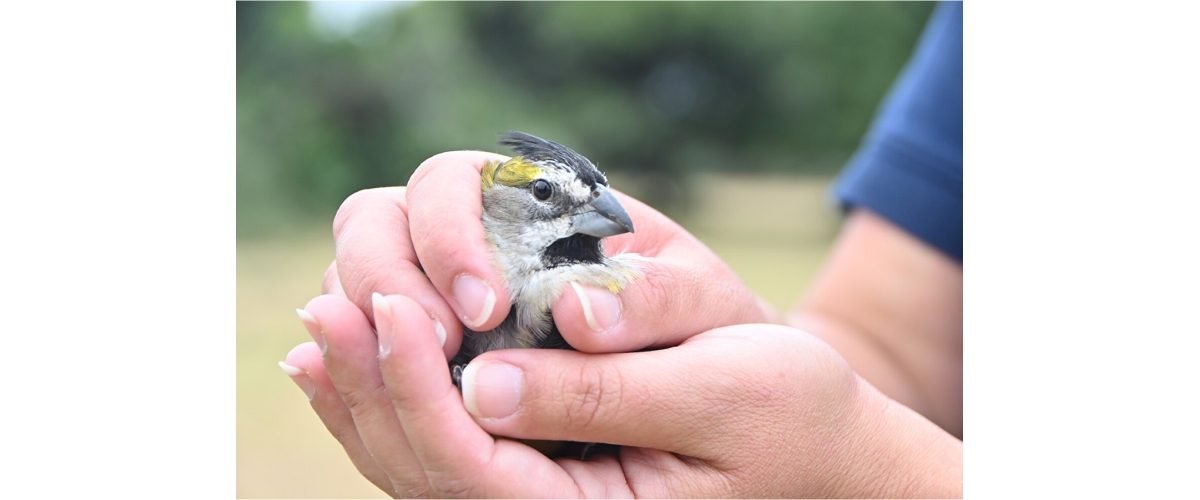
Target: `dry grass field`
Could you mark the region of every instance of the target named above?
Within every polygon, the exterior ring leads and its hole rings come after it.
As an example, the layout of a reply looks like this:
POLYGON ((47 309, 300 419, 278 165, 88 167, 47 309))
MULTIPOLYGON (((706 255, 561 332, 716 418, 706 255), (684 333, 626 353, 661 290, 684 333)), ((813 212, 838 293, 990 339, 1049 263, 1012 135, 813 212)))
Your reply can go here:
MULTIPOLYGON (((336 443, 309 408, 303 395, 275 365, 292 346, 309 339, 292 310, 319 292, 320 277, 333 255, 327 224, 317 222, 311 230, 283 238, 238 242, 237 255, 237 491, 240 498, 385 498, 382 494, 357 474, 336 443)), ((787 309, 801 294, 816 272, 836 230, 837 216, 829 201, 828 178, 706 176, 697 181, 697 198, 707 200, 680 222, 725 259, 749 286, 777 308, 787 309)))

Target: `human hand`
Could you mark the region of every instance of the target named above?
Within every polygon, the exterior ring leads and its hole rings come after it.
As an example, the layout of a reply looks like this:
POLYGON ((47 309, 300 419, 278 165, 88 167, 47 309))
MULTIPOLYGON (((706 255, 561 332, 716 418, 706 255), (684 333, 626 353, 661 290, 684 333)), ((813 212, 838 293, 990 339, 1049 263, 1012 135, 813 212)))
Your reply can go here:
POLYGON ((366 317, 344 297, 324 294, 305 306, 326 349, 324 357, 313 343, 297 347, 286 359, 316 410, 364 476, 394 496, 604 496, 827 496, 958 496, 961 488, 961 443, 915 413, 887 399, 854 374, 835 351, 802 331, 773 325, 743 325, 716 329, 690 338, 676 347, 656 351, 599 355, 553 350, 505 350, 486 353, 473 360, 464 373, 462 397, 451 383, 435 326, 421 305, 404 296, 377 297, 374 315, 379 332, 378 345, 366 317), (522 443, 492 436, 622 444, 620 455, 589 460, 550 459, 522 443))
MULTIPOLYGON (((338 255, 326 274, 322 290, 350 298, 366 311, 372 291, 399 292, 416 301, 432 321, 446 358, 456 353, 463 332, 451 304, 457 304, 454 294, 444 295, 436 285, 464 273, 446 270, 438 263, 470 261, 467 272, 485 277, 484 283, 495 283, 495 274, 482 237, 478 188, 479 170, 487 160, 504 160, 501 156, 484 153, 464 152, 439 155, 422 164, 407 187, 375 189, 357 193, 344 203, 333 223, 338 255), (459 194, 445 193, 441 186, 470 187, 459 194), (433 200, 427 204, 408 202, 419 198, 433 200), (460 207, 445 203, 460 198, 460 207)), ((556 321, 567 340, 581 350, 610 351, 674 344, 698 330, 739 321, 763 321, 769 313, 720 260, 679 226, 644 205, 622 196, 640 231, 635 237, 613 238, 607 252, 636 251, 647 257, 646 280, 654 279, 647 287, 637 282, 621 294, 642 299, 602 336, 593 335, 578 295, 565 293, 553 310, 556 321), (699 307, 707 301, 724 307, 699 307), (654 306, 670 314, 657 315, 654 306)), ((362 433, 377 435, 379 409, 388 406, 376 365, 370 358, 370 338, 360 335, 343 350, 328 351, 328 336, 308 312, 301 313, 318 344, 299 347, 288 358, 300 367, 291 370, 298 382, 304 379, 314 407, 366 476, 387 492, 424 491, 402 478, 397 483, 378 471, 389 464, 407 464, 410 475, 417 473, 405 438, 367 439, 362 433)), ((369 316, 356 321, 342 306, 331 332, 370 331, 369 316)), ((606 291, 587 290, 602 296, 589 301, 593 320, 606 317, 605 304, 619 312, 620 301, 606 291)), ((506 289, 495 287, 493 316, 486 321, 497 322, 507 315, 506 289)))
MULTIPOLYGON (((480 170, 486 162, 506 160, 502 155, 463 151, 439 154, 424 162, 413 174, 407 187, 369 189, 354 194, 343 203, 334 220, 336 258, 327 271, 323 291, 345 295, 365 313, 371 311, 371 293, 403 294, 416 300, 448 336, 444 350, 451 357, 461 343, 462 323, 479 332, 497 327, 509 313, 510 303, 504 281, 493 265, 481 222, 480 170)), ((554 320, 564 338, 576 349, 587 352, 619 352, 674 345, 696 332, 731 324, 775 321, 774 313, 748 289, 718 257, 676 223, 641 202, 616 193, 634 221, 638 232, 604 239, 606 254, 638 253, 645 257, 643 277, 616 295, 604 289, 567 287, 552 308, 554 320)))

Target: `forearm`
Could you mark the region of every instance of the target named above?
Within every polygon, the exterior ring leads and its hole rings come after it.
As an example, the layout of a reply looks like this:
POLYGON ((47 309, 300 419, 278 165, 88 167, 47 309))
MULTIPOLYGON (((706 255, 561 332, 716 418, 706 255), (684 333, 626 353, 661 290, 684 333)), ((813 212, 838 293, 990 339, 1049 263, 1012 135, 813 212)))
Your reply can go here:
POLYGON ((962 271, 960 265, 870 212, 857 210, 849 217, 821 273, 789 318, 789 323, 820 337, 839 351, 857 372, 886 395, 920 413, 956 436, 962 436, 962 271))
MULTIPOLYGON (((866 327, 854 324, 834 314, 809 307, 796 310, 786 319, 789 325, 806 331, 821 338, 839 352, 859 375, 885 395, 924 416, 956 437, 962 437, 961 401, 941 394, 948 391, 943 384, 934 384, 924 380, 921 372, 911 365, 919 362, 904 353, 897 352, 878 336, 865 331, 866 327)), ((961 380, 961 371, 957 374, 948 374, 947 378, 961 380)))
POLYGON ((859 397, 860 407, 840 448, 838 456, 843 467, 839 480, 830 483, 831 488, 826 495, 832 497, 920 498, 962 498, 962 442, 911 409, 892 400, 863 380, 860 384, 859 397))

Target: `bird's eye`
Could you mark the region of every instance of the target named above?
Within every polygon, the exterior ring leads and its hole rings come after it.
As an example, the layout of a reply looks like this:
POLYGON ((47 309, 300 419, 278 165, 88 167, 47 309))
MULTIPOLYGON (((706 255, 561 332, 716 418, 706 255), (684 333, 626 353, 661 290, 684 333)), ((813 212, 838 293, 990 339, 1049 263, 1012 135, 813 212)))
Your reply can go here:
POLYGON ((549 199, 552 193, 552 187, 550 183, 542 179, 535 180, 531 186, 531 188, 533 193, 536 198, 543 201, 549 199))

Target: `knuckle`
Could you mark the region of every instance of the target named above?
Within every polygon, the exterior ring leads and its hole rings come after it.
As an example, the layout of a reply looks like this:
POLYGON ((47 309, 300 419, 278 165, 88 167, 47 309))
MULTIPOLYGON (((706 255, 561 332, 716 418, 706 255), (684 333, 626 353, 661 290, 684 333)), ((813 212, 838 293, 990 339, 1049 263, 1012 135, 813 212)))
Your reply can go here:
POLYGON ((370 271, 370 267, 359 264, 345 266, 339 277, 342 288, 349 299, 356 304, 364 304, 370 298, 370 294, 378 288, 378 279, 374 273, 370 271))
POLYGON ((578 380, 568 384, 568 388, 561 393, 565 395, 564 405, 567 421, 574 428, 584 430, 605 419, 619 407, 624 384, 619 371, 605 364, 589 363, 579 372, 578 380))
POLYGON ((377 292, 385 295, 399 293, 415 297, 423 296, 423 286, 427 286, 428 278, 418 266, 405 260, 393 261, 380 258, 358 257, 351 256, 347 259, 354 259, 354 265, 347 265, 340 278, 343 291, 347 297, 357 304, 369 304, 371 294, 377 292))
POLYGON ((408 185, 419 185, 419 180, 440 165, 448 162, 461 160, 463 152, 459 151, 449 151, 436 154, 426 159, 414 170, 409 179, 408 185))
POLYGON ((377 187, 372 189, 366 189, 355 192, 345 199, 336 211, 333 222, 333 232, 335 239, 340 237, 347 222, 354 214, 362 210, 363 205, 369 204, 371 199, 379 195, 377 187))
POLYGON ((356 265, 348 269, 345 274, 341 276, 341 284, 350 299, 357 304, 368 303, 371 294, 376 291, 380 291, 380 293, 386 293, 386 290, 379 290, 380 286, 380 279, 377 273, 371 271, 372 267, 368 265, 356 265))
POLYGON ((383 393, 384 388, 381 384, 366 388, 350 388, 339 390, 343 401, 352 414, 360 418, 364 416, 371 415, 376 408, 376 403, 379 399, 379 395, 383 393))
POLYGON ((335 214, 332 227, 335 240, 341 236, 347 223, 357 214, 369 209, 373 206, 394 203, 394 196, 388 193, 398 188, 401 200, 404 196, 406 188, 402 186, 398 187, 384 187, 364 189, 353 193, 342 202, 335 214))
MULTIPOLYGON (((389 387, 379 389, 385 393, 388 400, 388 411, 394 411, 393 409, 405 412, 409 412, 420 411, 422 408, 421 401, 408 391, 398 387, 393 388, 389 387)), ((395 355, 384 361, 385 366, 384 369, 387 369, 387 364, 395 362, 395 355)))

